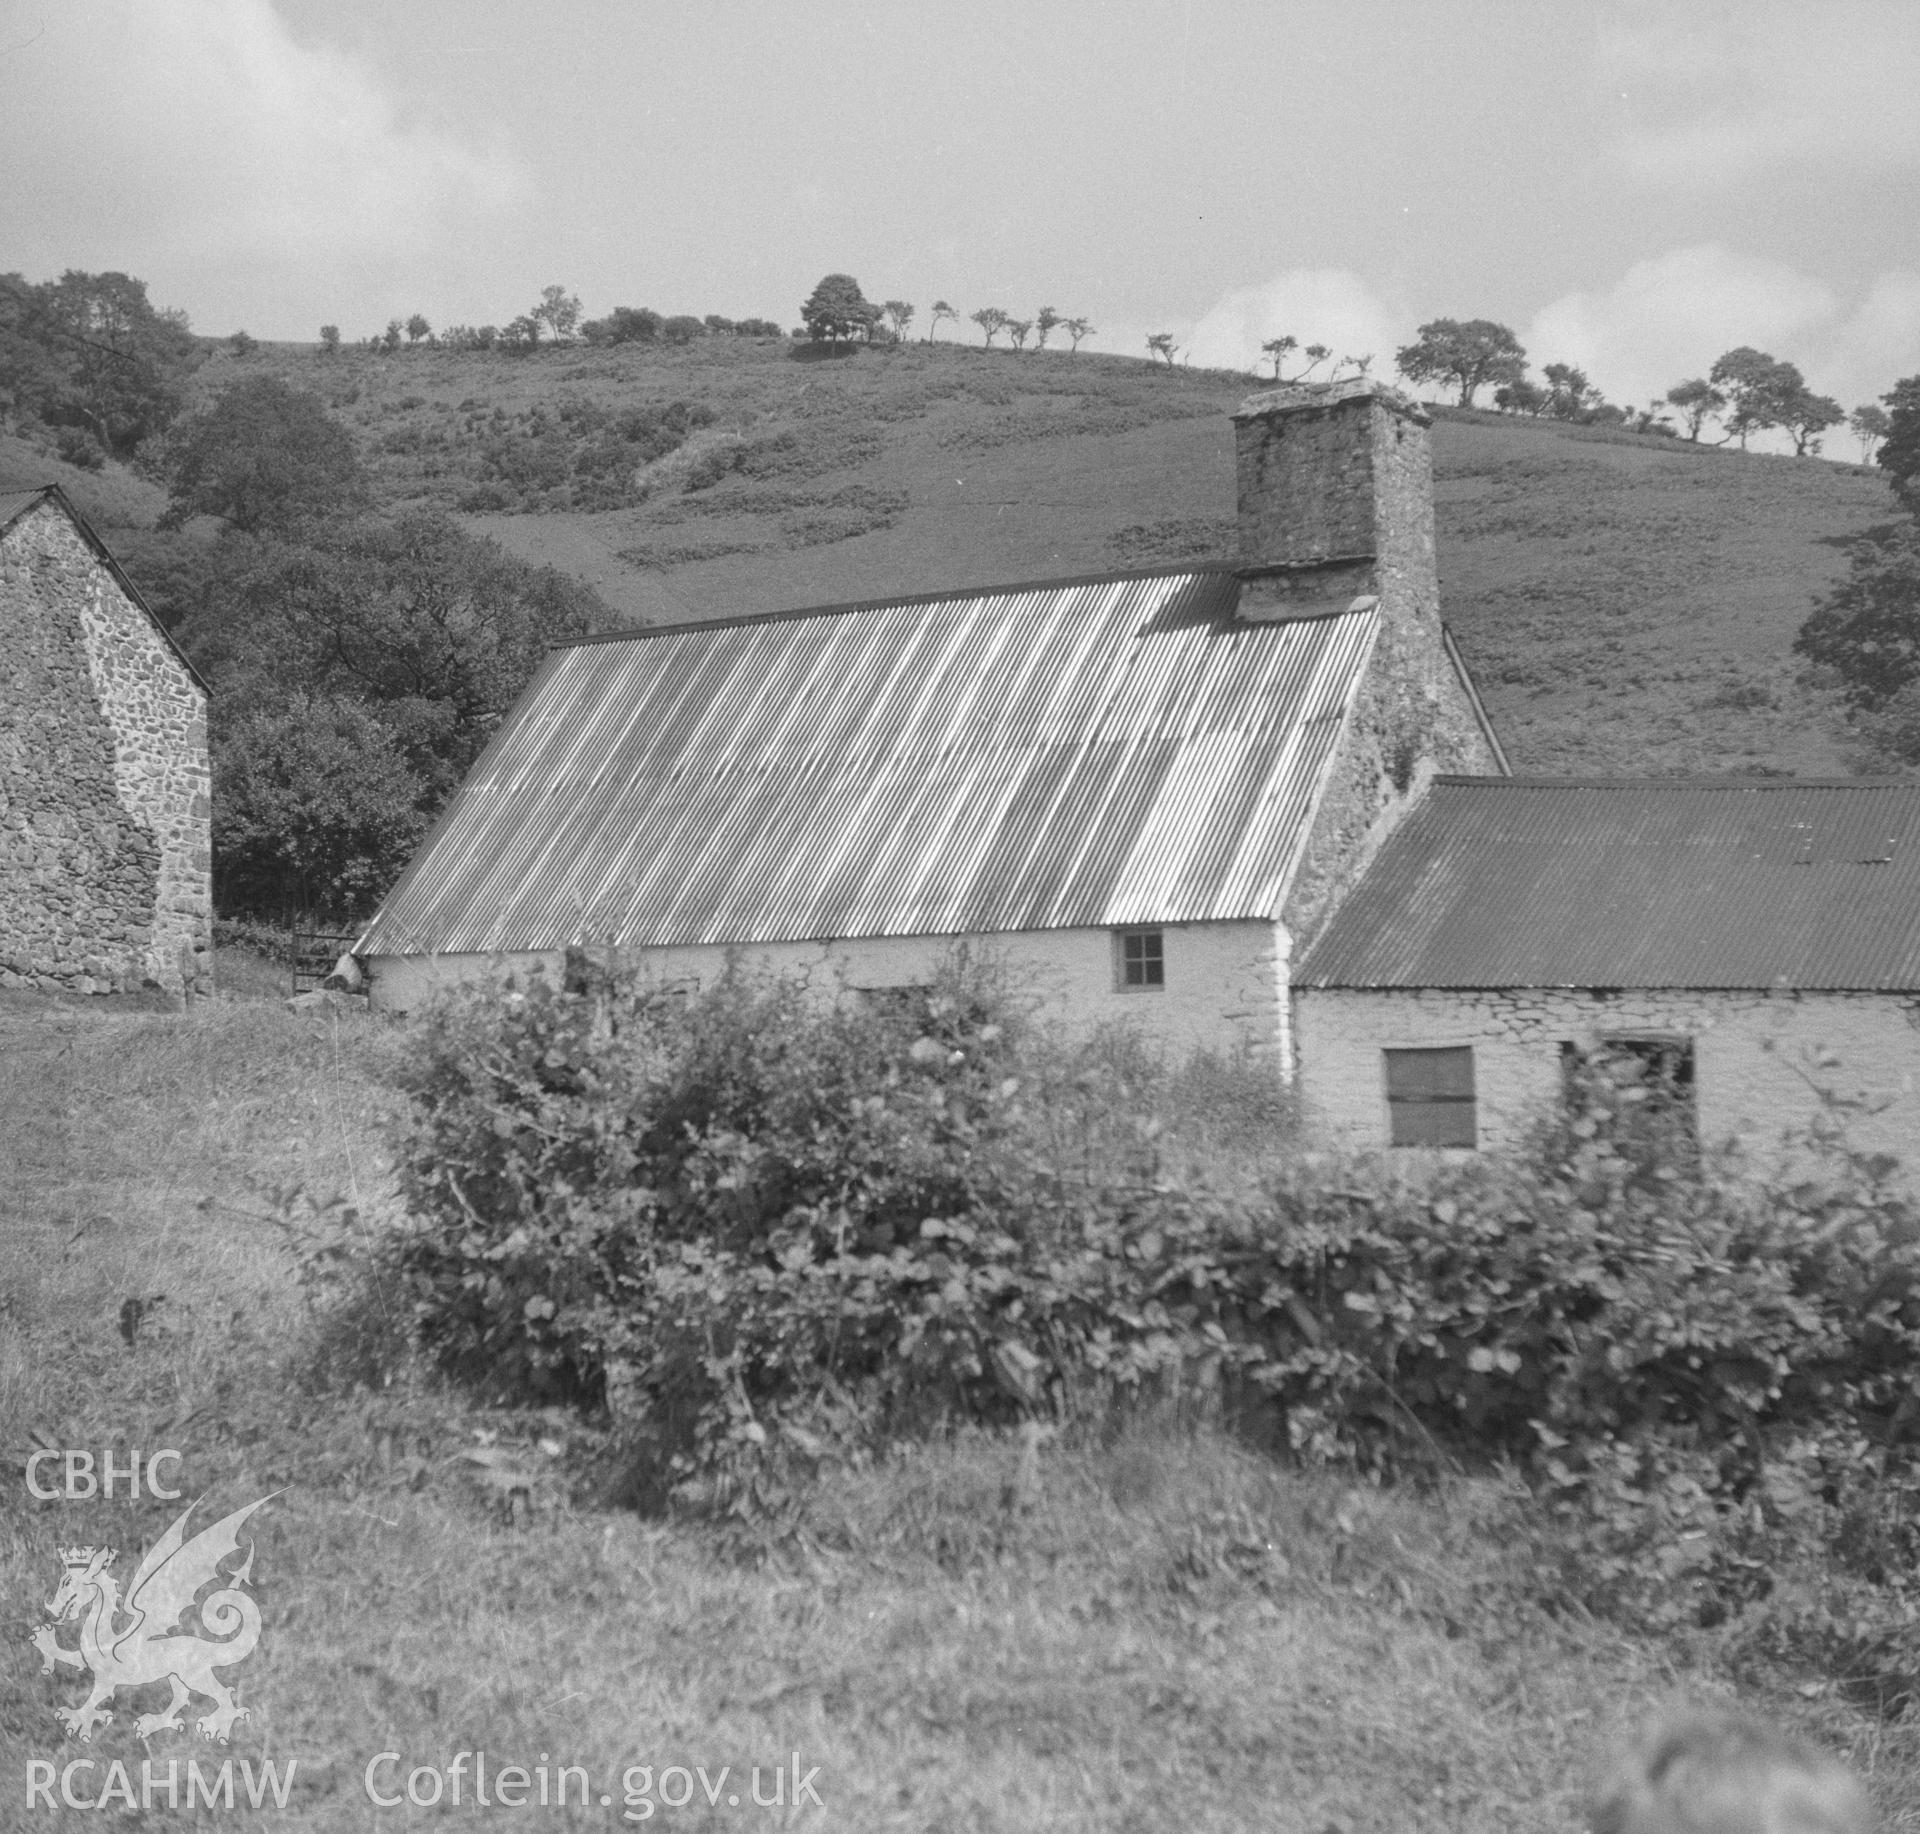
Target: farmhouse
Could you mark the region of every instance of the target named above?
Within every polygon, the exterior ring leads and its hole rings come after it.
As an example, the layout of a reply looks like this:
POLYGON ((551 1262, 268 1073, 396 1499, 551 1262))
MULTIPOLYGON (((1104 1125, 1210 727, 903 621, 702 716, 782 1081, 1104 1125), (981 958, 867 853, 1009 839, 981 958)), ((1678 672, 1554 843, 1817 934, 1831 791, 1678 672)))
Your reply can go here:
POLYGON ((1238 565, 1051 582, 614 633, 553 652, 357 945, 377 1004, 404 1009, 450 978, 558 962, 569 944, 609 944, 682 986, 716 977, 730 959, 807 978, 823 992, 925 985, 959 944, 994 955, 1046 1008, 1079 1025, 1121 1018, 1169 1049, 1250 1047, 1291 1073, 1291 965, 1435 774, 1504 770, 1500 752, 1438 613, 1427 414, 1398 391, 1364 380, 1259 393, 1235 414, 1241 547, 1238 565))
POLYGON ((1307 951, 1294 980, 1304 1118, 1316 1140, 1333 1147, 1511 1148, 1560 1097, 1569 1065, 1599 1053, 1640 1066, 1646 1091, 1706 1147, 1734 1142, 1765 1156, 1834 1098, 1856 1146, 1910 1157, 1920 1117, 1920 786, 1909 782, 1704 779, 1566 780, 1442 776, 1307 951))
POLYGON ((210 808, 206 689, 103 544, 57 486, 0 495, 0 949, 0 987, 103 993, 154 985, 180 997, 208 990, 211 978, 210 808))

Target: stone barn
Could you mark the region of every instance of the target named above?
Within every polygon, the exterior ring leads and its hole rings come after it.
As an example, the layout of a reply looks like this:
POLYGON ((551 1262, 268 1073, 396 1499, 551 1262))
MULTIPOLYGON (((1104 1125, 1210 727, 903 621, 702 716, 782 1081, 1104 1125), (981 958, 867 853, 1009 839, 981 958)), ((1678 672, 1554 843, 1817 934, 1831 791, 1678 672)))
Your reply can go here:
POLYGON ((1513 1149, 1561 1099, 1569 1063, 1596 1054, 1624 1057, 1645 1074, 1647 1092, 1703 1147, 1738 1144, 1769 1162, 1782 1137, 1807 1128, 1831 1096, 1858 1146, 1911 1158, 1920 1112, 1920 783, 1773 779, 1500 779, 1439 777, 1305 955, 1295 978, 1295 1021, 1303 1112, 1312 1139, 1331 1148, 1513 1149))
POLYGON ((210 989, 213 964, 207 690, 106 548, 58 486, 0 495, 0 961, 0 987, 103 993, 157 987, 182 998, 210 989))
POLYGON ((1235 416, 1241 542, 1237 564, 1030 584, 614 633, 555 651, 357 944, 376 1005, 406 1009, 436 985, 501 967, 553 966, 572 943, 612 944, 667 982, 697 985, 729 961, 806 976, 822 991, 913 989, 960 943, 992 955, 1049 1010, 1078 1025, 1121 1019, 1166 1048, 1254 1049, 1289 1073, 1291 964, 1436 772, 1502 771, 1500 752, 1438 613, 1427 414, 1407 396, 1366 379, 1258 393, 1235 416))

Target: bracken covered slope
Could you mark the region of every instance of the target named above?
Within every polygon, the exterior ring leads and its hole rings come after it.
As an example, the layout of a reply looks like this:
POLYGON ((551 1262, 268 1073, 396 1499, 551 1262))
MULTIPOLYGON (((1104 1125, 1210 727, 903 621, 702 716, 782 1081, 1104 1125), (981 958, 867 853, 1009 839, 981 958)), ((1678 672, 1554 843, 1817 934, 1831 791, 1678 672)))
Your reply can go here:
MULTIPOLYGON (((667 622, 1234 557, 1231 409, 1254 384, 1242 375, 1155 367, 1118 358, 917 344, 829 361, 797 360, 784 343, 718 338, 679 348, 553 349, 532 358, 411 350, 387 358, 270 346, 244 361, 217 354, 194 379, 197 396, 267 367, 321 393, 357 437, 383 500, 443 506, 525 557, 584 578, 629 622, 667 622), (712 410, 713 420, 601 508, 566 472, 597 418, 677 401, 712 410), (508 488, 488 456, 536 449, 555 466, 531 466, 508 488)), ((1760 455, 1442 409, 1434 430, 1443 602, 1517 771, 1844 773, 1853 763, 1831 689, 1809 682, 1789 648, 1800 621, 1845 567, 1839 540, 1893 513, 1884 480, 1853 465, 1760 455)), ((135 576, 156 492, 111 470, 89 488, 124 513, 135 576)))

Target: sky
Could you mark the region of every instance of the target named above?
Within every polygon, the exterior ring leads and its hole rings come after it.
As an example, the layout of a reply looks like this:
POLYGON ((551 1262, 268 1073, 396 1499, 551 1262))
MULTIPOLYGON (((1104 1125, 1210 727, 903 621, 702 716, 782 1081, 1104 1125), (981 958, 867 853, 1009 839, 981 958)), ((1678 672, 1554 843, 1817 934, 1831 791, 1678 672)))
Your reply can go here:
POLYGON ((541 0, 0 0, 0 271, 125 270, 204 332, 312 340, 324 321, 357 338, 419 311, 435 325, 505 323, 558 282, 597 316, 620 304, 792 322, 823 273, 852 272, 870 298, 953 305, 1087 316, 1098 329, 1088 347, 1144 356, 1147 334, 1167 331, 1192 363, 1251 367, 1264 340, 1285 334, 1390 368, 1392 352, 1431 317, 1492 318, 1515 329, 1534 363, 1575 362, 1615 401, 1644 402, 1741 343, 1798 363, 1814 387, 1853 407, 1920 369, 1920 4, 1901 0, 1076 0, 1016 9, 936 0, 541 0))

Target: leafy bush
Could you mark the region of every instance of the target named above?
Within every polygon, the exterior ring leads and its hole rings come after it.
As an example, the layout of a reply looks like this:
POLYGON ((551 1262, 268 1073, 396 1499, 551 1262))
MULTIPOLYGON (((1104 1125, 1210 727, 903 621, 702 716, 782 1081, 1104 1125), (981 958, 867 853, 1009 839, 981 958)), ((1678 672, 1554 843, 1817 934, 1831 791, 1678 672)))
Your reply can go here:
POLYGON ((462 500, 462 508, 510 509, 571 508, 593 510, 617 508, 638 500, 633 481, 640 469, 680 448, 694 430, 712 423, 714 410, 682 399, 613 412, 589 400, 567 400, 550 410, 542 404, 510 422, 497 414, 479 441, 477 464, 480 484, 462 500))
POLYGON ((58 430, 55 441, 56 452, 63 461, 80 469, 95 471, 103 469, 107 453, 90 429, 78 426, 65 426, 58 430))
POLYGON ((880 433, 854 420, 837 418, 796 429, 789 429, 756 439, 719 445, 702 454, 689 469, 682 487, 689 492, 704 491, 734 473, 750 479, 822 473, 859 466, 877 454, 883 442, 880 433))
POLYGON ((1848 540, 1850 574, 1806 620, 1795 640, 1794 651, 1837 672, 1853 705, 1871 712, 1881 710, 1920 678, 1920 519, 1909 517, 1861 533, 1848 540))
MULTIPOLYGON (((1892 1168, 1823 1135, 1820 1175, 1763 1186, 1716 1181, 1675 1148, 1645 1077, 1575 1069, 1575 1100, 1525 1166, 1451 1169, 1418 1190, 1292 1159, 1236 1187, 1185 1171, 1124 1051, 1061 1056, 963 978, 882 1008, 823 1009, 794 987, 733 977, 692 1001, 574 958, 567 982, 450 1003, 424 1032, 405 1182, 412 1222, 382 1250, 426 1347, 449 1368, 505 1397, 613 1403, 682 1497, 750 1514, 779 1504, 795 1474, 940 1423, 1052 1415, 1086 1423, 1149 1394, 1197 1393, 1291 1456, 1386 1474, 1498 1457, 1526 1470, 1560 1529, 1540 1579, 1552 1596, 1643 1623, 1710 1622, 1751 1605, 1812 1551, 1854 1544, 1860 1570, 1894 1570, 1915 1535, 1912 1373, 1920 1346, 1920 1225, 1887 1181, 1892 1168)), ((1767 1620, 1800 1646, 1865 1648, 1888 1624, 1858 1605, 1767 1620)))
POLYGON ((420 778, 407 756, 404 741, 365 703, 344 695, 315 695, 296 689, 281 706, 254 709, 219 727, 215 748, 214 847, 221 909, 257 911, 307 909, 350 915, 363 913, 397 877, 429 822, 420 778))
POLYGON ((174 429, 168 466, 170 497, 163 523, 176 528, 195 515, 216 515, 242 531, 281 531, 361 506, 367 499, 366 480, 349 434, 328 412, 319 397, 268 373, 229 385, 207 409, 174 429))
POLYGON ((884 487, 851 485, 813 502, 782 520, 781 531, 790 546, 827 545, 891 527, 910 506, 906 491, 884 487))

